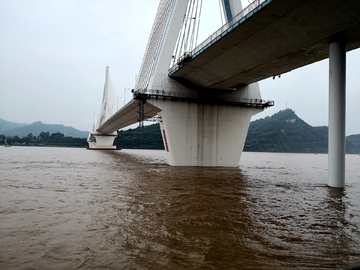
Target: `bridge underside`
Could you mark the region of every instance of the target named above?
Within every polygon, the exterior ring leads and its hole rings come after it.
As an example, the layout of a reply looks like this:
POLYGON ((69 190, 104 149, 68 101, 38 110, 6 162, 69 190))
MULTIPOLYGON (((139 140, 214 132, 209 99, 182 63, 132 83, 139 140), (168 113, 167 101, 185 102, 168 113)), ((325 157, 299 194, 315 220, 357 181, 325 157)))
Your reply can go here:
POLYGON ((325 59, 329 57, 329 44, 334 40, 344 40, 346 44, 346 52, 360 47, 360 1, 346 0, 319 0, 315 1, 297 0, 287 1, 285 6, 282 1, 273 0, 223 36, 212 45, 196 56, 192 58, 176 70, 169 73, 170 77, 193 89, 214 89, 221 90, 235 88, 288 72, 294 69, 325 59))
MULTIPOLYGON (((139 107, 138 100, 131 100, 127 105, 122 108, 111 117, 102 125, 97 129, 99 132, 106 133, 110 133, 136 123, 138 122, 139 116, 139 111, 138 113, 139 107)), ((156 116, 161 110, 156 107, 150 103, 144 103, 144 115, 151 117, 156 116)))

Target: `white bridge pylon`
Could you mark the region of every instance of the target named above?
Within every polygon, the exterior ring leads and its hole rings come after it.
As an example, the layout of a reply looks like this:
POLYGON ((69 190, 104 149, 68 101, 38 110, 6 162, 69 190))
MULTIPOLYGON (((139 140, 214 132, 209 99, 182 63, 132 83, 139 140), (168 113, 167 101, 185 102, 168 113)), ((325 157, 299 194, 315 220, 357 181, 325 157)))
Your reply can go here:
POLYGON ((98 131, 99 126, 101 126, 107 119, 113 115, 115 111, 114 108, 117 104, 116 103, 116 98, 115 93, 112 86, 109 75, 109 66, 106 67, 106 72, 102 103, 98 119, 94 115, 94 121, 92 130, 89 134, 87 141, 89 145, 88 149, 93 150, 112 150, 117 148, 113 145, 114 141, 117 136, 117 130, 109 133, 105 133, 98 131))
MULTIPOLYGON (((200 89, 195 86, 184 85, 168 76, 168 70, 171 62, 174 57, 174 52, 182 25, 186 22, 188 14, 189 0, 161 0, 159 6, 135 87, 134 91, 134 100, 126 105, 97 129, 98 132, 107 133, 134 123, 134 118, 140 123, 148 117, 156 116, 160 119, 160 126, 168 163, 175 166, 229 166, 234 167, 238 166, 252 116, 258 113, 271 104, 264 105, 261 101, 261 96, 258 82, 238 88, 213 90, 207 89, 200 89)), ((242 8, 240 0, 222 0, 224 17, 231 21, 232 16, 240 12, 242 8)))

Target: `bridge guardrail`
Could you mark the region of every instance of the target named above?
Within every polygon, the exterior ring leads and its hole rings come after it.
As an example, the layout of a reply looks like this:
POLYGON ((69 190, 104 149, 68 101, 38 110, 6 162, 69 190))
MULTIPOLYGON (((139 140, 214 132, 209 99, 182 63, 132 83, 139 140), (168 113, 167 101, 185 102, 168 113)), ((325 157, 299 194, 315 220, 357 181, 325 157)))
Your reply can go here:
POLYGON ((216 95, 201 95, 193 93, 175 92, 171 91, 157 90, 152 90, 148 89, 144 91, 136 91, 134 94, 134 99, 149 99, 153 97, 157 97, 170 98, 177 100, 192 101, 199 102, 203 101, 221 103, 225 103, 231 105, 256 106, 261 107, 269 107, 274 106, 274 101, 269 100, 257 99, 246 98, 236 97, 220 97, 216 95))
MULTIPOLYGON (((218 40, 247 19, 263 7, 269 3, 274 0, 255 0, 246 7, 240 12, 236 15, 228 22, 221 27, 205 40, 194 49, 190 52, 186 53, 186 54, 191 56, 191 58, 195 58, 197 56, 203 51, 209 47, 218 40)), ((183 62, 180 57, 175 65, 169 68, 169 76, 173 73, 188 61, 183 62)), ((189 60, 191 59, 186 59, 189 60)))

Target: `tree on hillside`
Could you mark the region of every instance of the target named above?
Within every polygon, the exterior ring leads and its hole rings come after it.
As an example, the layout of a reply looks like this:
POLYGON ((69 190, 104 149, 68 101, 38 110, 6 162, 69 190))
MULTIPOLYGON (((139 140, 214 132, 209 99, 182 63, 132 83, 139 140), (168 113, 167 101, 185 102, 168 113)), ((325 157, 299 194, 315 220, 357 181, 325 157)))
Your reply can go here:
POLYGON ((55 133, 52 133, 51 136, 52 139, 60 139, 64 137, 64 134, 63 134, 59 132, 55 133))
POLYGON ((50 137, 50 136, 49 132, 41 132, 38 137, 41 139, 49 139, 50 137))

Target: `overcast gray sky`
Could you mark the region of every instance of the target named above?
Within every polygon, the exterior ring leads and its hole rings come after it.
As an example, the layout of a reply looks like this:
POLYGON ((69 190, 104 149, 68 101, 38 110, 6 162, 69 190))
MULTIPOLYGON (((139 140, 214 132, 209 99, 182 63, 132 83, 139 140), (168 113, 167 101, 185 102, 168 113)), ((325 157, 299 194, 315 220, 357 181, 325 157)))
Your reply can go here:
MULTIPOLYGON (((99 112, 105 76, 105 66, 110 65, 110 76, 118 98, 119 106, 124 104, 124 89, 127 88, 125 96, 126 102, 130 100, 130 90, 135 84, 135 75, 139 70, 158 4, 160 0, 140 0, 134 1, 120 0, 0 0, 0 118, 13 122, 28 123, 39 121, 49 124, 62 124, 82 130, 91 130, 95 108, 99 112)), ((263 99, 275 100, 275 106, 257 115, 254 119, 263 118, 286 108, 292 108, 297 115, 312 126, 328 125, 328 59, 285 74, 279 78, 262 80, 260 84, 263 99)), ((347 53, 347 135, 360 133, 360 49, 347 53)), ((205 0, 202 14, 199 43, 221 26, 218 0, 205 0)), ((244 6, 249 0, 242 0, 244 6)))

